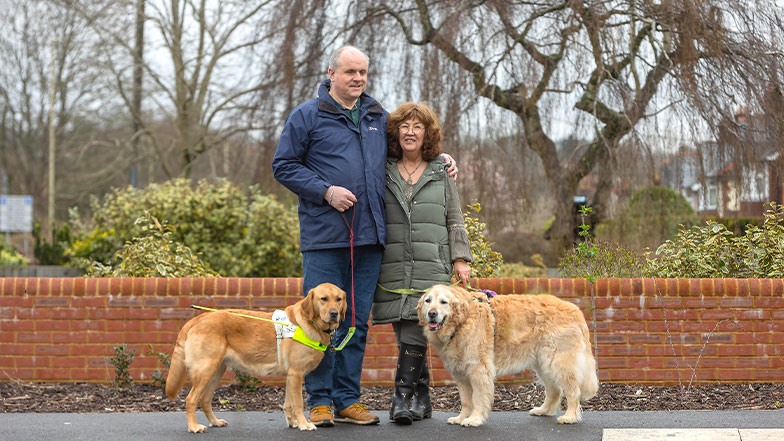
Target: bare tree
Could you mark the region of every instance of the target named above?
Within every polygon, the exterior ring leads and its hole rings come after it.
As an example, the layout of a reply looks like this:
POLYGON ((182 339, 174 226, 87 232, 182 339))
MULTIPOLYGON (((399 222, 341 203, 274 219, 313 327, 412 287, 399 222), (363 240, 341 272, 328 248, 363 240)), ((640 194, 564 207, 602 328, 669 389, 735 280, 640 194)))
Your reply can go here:
POLYGON ((279 66, 289 69, 296 66, 298 58, 281 63, 273 56, 289 46, 285 37, 296 33, 304 18, 310 18, 322 2, 268 0, 257 2, 226 0, 213 1, 171 0, 144 3, 144 20, 147 24, 144 40, 145 52, 140 52, 131 32, 138 28, 133 21, 139 10, 139 0, 107 1, 67 1, 59 2, 86 18, 104 43, 102 57, 104 68, 111 73, 112 85, 139 128, 134 137, 142 136, 149 144, 150 154, 167 177, 190 176, 198 159, 211 149, 224 146, 233 135, 265 129, 270 119, 254 120, 246 116, 260 95, 266 91, 279 90, 282 79, 273 74, 279 66), (134 87, 140 79, 140 65, 144 75, 146 115, 135 115, 139 106, 134 87), (169 118, 175 131, 163 134, 152 130, 154 125, 169 118), (176 164, 169 163, 172 153, 179 157, 176 164), (266 69, 256 70, 260 65, 266 69))
MULTIPOLYGON (((473 92, 497 107, 513 113, 522 121, 524 141, 518 145, 532 149, 538 155, 554 193, 556 219, 551 230, 557 251, 572 244, 572 198, 581 180, 597 166, 601 177, 592 204, 600 219, 604 214, 607 195, 612 181, 614 152, 623 139, 664 114, 673 115, 672 123, 690 127, 697 138, 715 132, 722 115, 726 115, 739 102, 758 108, 767 86, 781 84, 781 40, 773 36, 782 35, 781 8, 774 2, 763 0, 556 0, 550 1, 496 0, 476 1, 373 0, 354 22, 359 36, 370 25, 393 22, 402 36, 412 47, 433 48, 469 75, 473 92), (553 118, 571 120, 581 137, 590 141, 567 157, 556 148, 553 118)), ((451 78, 433 78, 443 84, 451 78)))
POLYGON ((117 153, 107 154, 102 150, 83 155, 82 147, 91 143, 97 133, 105 129, 96 129, 92 106, 98 107, 96 80, 99 74, 89 62, 93 52, 93 44, 84 22, 75 13, 52 7, 41 1, 3 0, 0 9, 0 24, 4 31, 0 39, 0 167, 7 178, 8 192, 33 195, 35 201, 34 218, 41 219, 46 212, 46 204, 49 194, 47 186, 49 103, 49 76, 54 70, 56 159, 58 175, 55 198, 58 217, 63 218, 68 207, 86 200, 86 195, 95 190, 97 183, 111 181, 116 174, 117 153))

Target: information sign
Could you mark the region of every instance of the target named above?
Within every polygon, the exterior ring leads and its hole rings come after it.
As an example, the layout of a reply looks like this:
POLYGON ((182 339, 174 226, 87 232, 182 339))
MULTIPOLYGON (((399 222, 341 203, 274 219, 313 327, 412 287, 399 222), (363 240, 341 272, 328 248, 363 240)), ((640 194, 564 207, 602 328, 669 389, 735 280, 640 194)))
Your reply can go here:
POLYGON ((24 232, 29 233, 33 231, 33 197, 29 195, 0 195, 0 232, 24 232))

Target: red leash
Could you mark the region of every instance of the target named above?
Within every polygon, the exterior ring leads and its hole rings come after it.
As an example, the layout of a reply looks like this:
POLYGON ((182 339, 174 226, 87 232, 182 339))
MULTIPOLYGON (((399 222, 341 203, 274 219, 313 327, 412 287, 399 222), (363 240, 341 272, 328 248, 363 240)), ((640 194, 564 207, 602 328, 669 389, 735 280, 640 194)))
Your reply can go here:
POLYGON ((352 317, 352 324, 345 338, 338 347, 333 347, 333 351, 341 351, 356 331, 355 320, 354 286, 354 232, 353 230, 354 218, 356 211, 356 207, 354 206, 354 210, 352 214, 352 221, 350 226, 344 212, 340 213, 349 231, 350 237, 351 279, 351 295, 352 317))
POLYGON ((351 290, 352 312, 352 327, 355 327, 355 316, 354 309, 355 311, 354 300, 354 234, 353 227, 356 210, 354 206, 354 209, 352 213, 352 221, 350 226, 348 222, 344 212, 341 212, 341 215, 349 231, 350 235, 350 253, 351 275, 351 290))

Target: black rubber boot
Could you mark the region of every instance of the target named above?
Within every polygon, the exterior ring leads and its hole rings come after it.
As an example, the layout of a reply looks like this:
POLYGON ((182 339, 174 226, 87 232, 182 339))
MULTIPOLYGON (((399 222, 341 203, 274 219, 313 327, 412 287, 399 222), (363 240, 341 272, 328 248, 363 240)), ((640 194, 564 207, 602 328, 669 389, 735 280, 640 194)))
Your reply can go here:
POLYGON ((423 419, 432 417, 432 406, 429 394, 430 388, 430 379, 428 366, 426 361, 425 361, 418 380, 415 387, 415 393, 413 397, 410 410, 414 421, 418 421, 423 419))
POLYGON ((415 387, 425 361, 425 357, 426 347, 401 344, 399 350, 399 354, 397 368, 395 378, 395 390, 390 411, 389 418, 399 425, 410 425, 413 421, 413 417, 409 408, 412 397, 415 391, 415 387))

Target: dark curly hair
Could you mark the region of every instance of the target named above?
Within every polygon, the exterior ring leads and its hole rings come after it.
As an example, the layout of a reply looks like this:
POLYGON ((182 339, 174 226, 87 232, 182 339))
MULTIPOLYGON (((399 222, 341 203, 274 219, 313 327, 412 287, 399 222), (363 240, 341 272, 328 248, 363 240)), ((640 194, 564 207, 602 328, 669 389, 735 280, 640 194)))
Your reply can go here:
POLYGON ((435 158, 441 153, 442 149, 441 145, 443 137, 439 121, 432 109, 426 103, 419 103, 407 102, 402 104, 387 116, 388 155, 395 158, 402 158, 402 151, 399 141, 399 127, 406 121, 412 119, 416 119, 423 123, 425 127, 422 156, 424 161, 429 161, 435 158))

